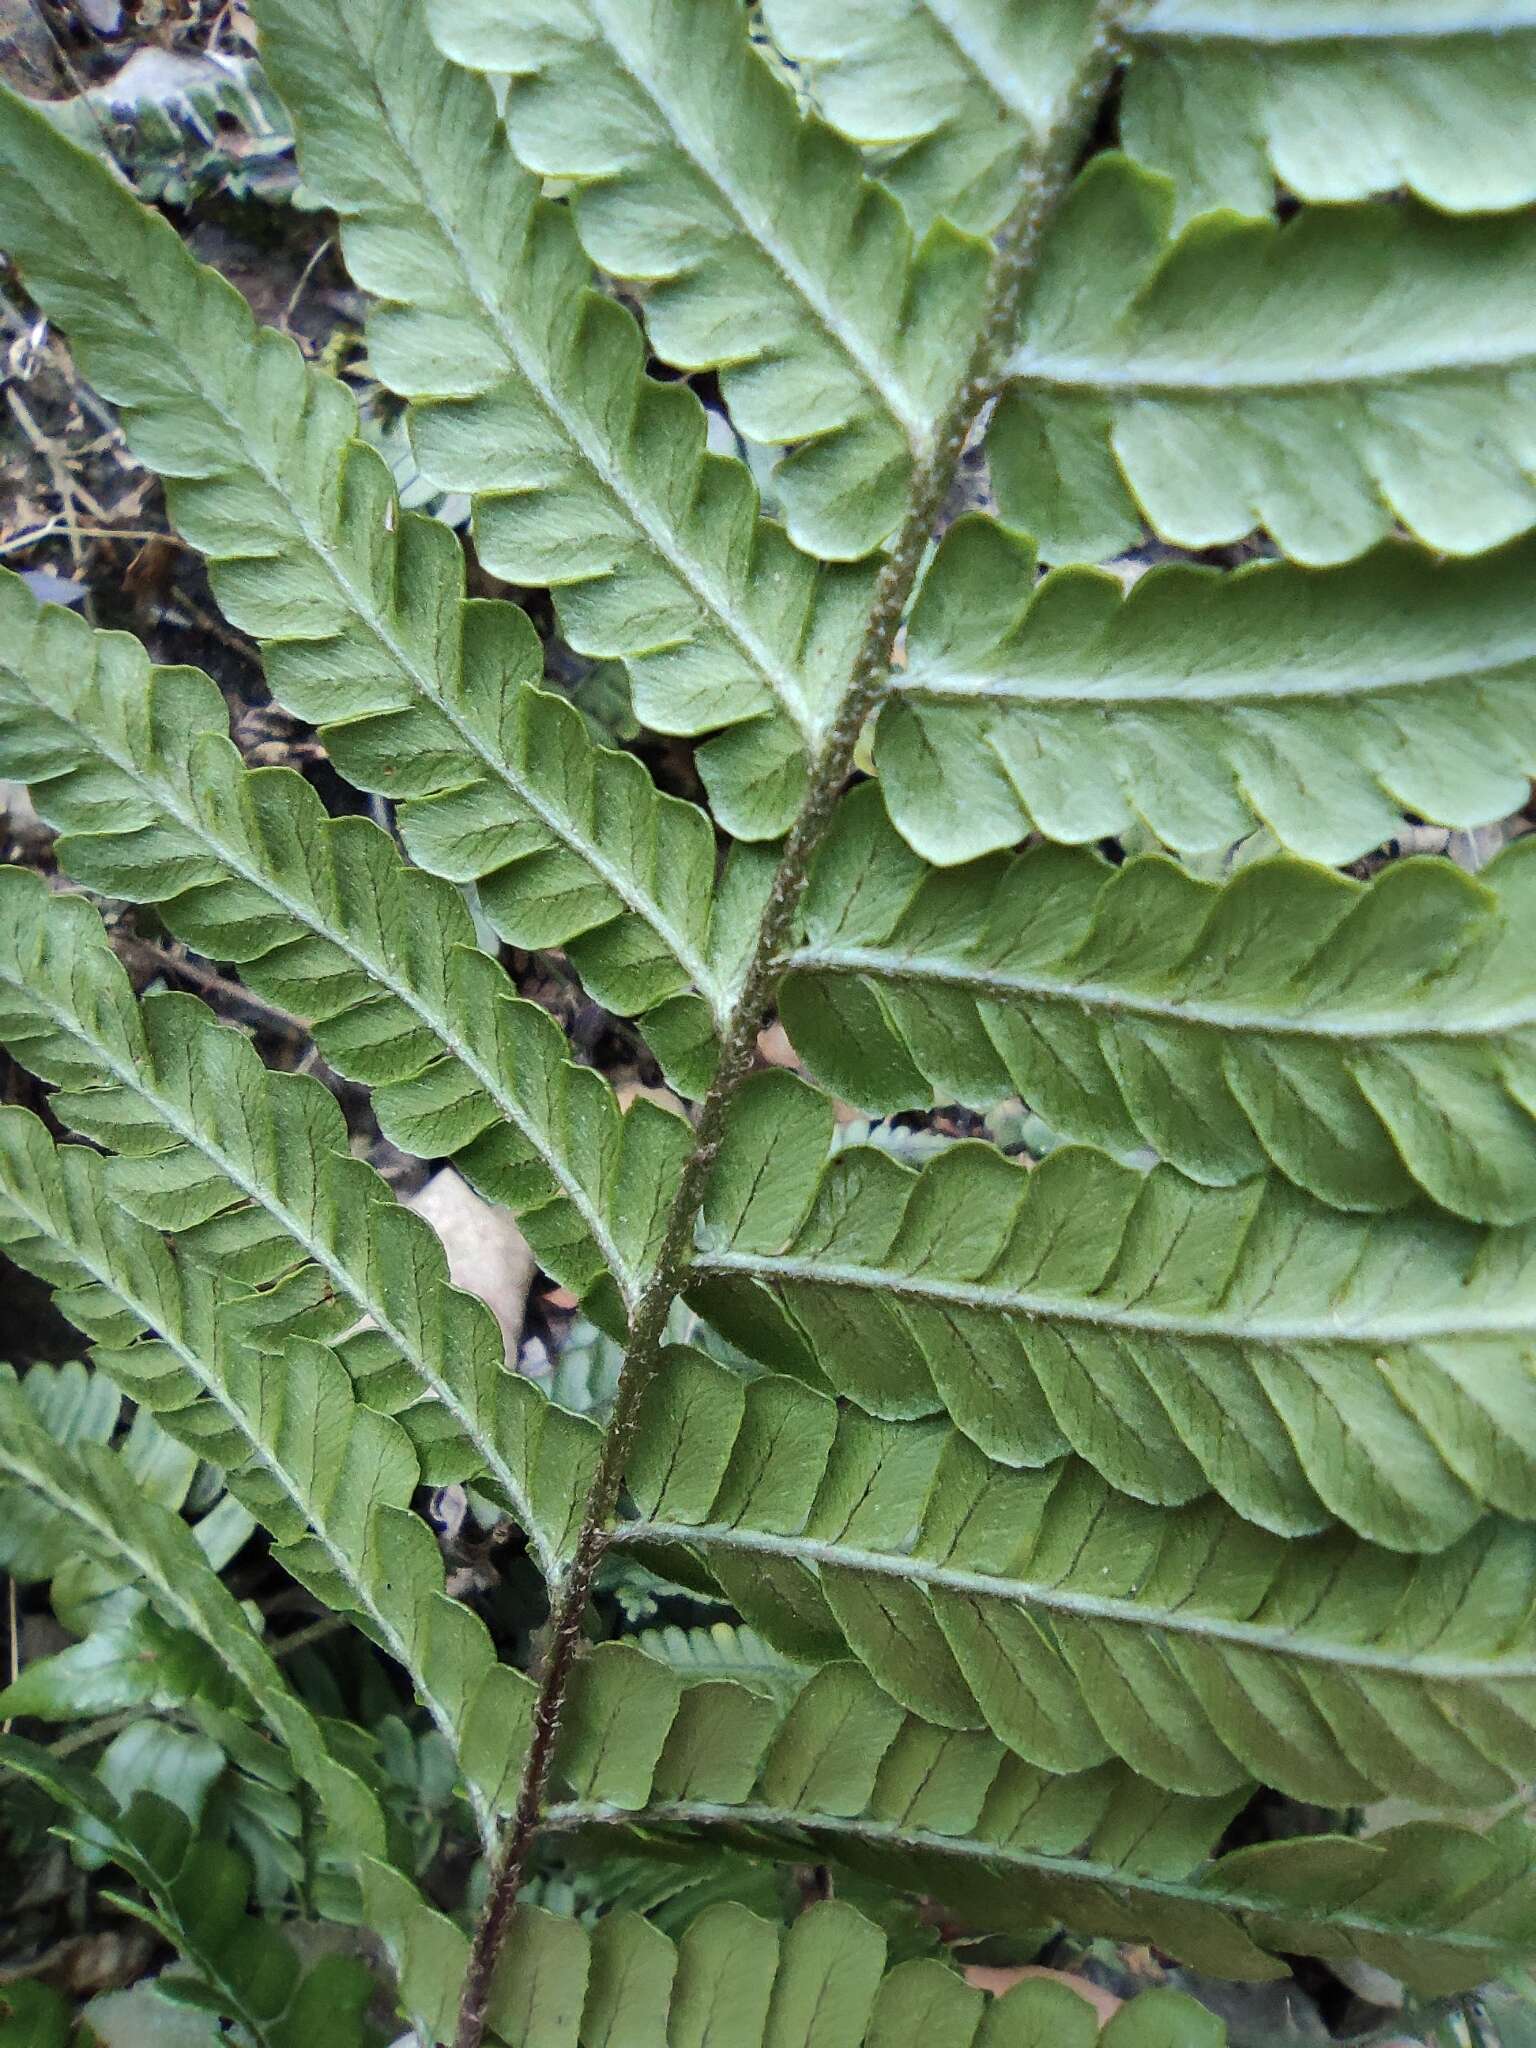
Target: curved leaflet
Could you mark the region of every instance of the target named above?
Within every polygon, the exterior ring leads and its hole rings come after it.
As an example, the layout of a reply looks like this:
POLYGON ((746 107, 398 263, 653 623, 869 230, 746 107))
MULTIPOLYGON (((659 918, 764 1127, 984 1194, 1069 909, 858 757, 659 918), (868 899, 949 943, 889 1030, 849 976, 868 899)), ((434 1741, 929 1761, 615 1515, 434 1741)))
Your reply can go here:
POLYGON ((1271 1167, 1328 1204, 1373 1212, 1431 1200, 1468 1219, 1509 1225, 1536 1214, 1536 843, 1517 841, 1473 880, 1448 861, 1395 862, 1366 885, 1296 861, 1256 861, 1222 884, 1202 882, 1163 857, 1137 857, 1114 869, 1090 852, 1038 845, 1019 856, 934 872, 910 855, 887 824, 876 792, 859 790, 844 806, 808 896, 806 934, 782 993, 782 1019, 813 1073, 847 1099, 885 1114, 947 1100, 984 1107, 1019 1094, 1059 1132, 1130 1154, 1145 1146, 1200 1182, 1227 1185, 1271 1167))
POLYGON ((1531 1526, 1490 1516, 1432 1559, 1385 1554, 1342 1530, 1287 1540, 1259 1530, 1210 1497, 1182 1509, 1154 1508, 1116 1493, 1076 1458, 1022 1472, 988 1461, 962 1434, 941 1422, 879 1422, 781 1376, 748 1382, 697 1354, 677 1353, 648 1394, 628 1469, 633 1508, 614 1538, 692 1583, 697 1567, 786 1656, 815 1663, 853 1654, 892 1700, 937 1726, 987 1731, 1032 1767, 1071 1774, 1117 1757, 1157 1785, 1217 1797, 1257 1777, 1297 1798, 1335 1806, 1370 1803, 1392 1788, 1427 1805, 1472 1806, 1509 1798, 1536 1768, 1536 1627, 1528 1597, 1536 1546, 1531 1526))
POLYGON ((1528 1516, 1536 1470, 1536 1379, 1531 1370, 1532 1230, 1480 1231, 1439 1217, 1347 1218, 1272 1180, 1203 1189, 1167 1166, 1147 1173, 1084 1147, 1062 1147, 1031 1171, 978 1144, 952 1144, 916 1173, 875 1147, 848 1147, 827 1162, 833 1115, 828 1101, 782 1073, 745 1086, 720 1156, 688 1284, 689 1297, 715 1326, 758 1360, 850 1398, 870 1414, 896 1421, 947 1413, 983 1452, 1016 1468, 1039 1468, 1072 1449, 1119 1490, 1167 1506, 1214 1492, 1261 1528, 1301 1536, 1336 1518, 1389 1549, 1437 1551, 1465 1533, 1488 1507, 1528 1516))

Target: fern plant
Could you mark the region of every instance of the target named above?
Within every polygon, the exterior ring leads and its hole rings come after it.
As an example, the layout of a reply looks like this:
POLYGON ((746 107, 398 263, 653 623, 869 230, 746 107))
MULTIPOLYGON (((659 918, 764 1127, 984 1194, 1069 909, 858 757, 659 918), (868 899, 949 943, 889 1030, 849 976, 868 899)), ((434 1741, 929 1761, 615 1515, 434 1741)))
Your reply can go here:
MULTIPOLYGON (((1536 866, 1522 841, 1473 874, 1445 857, 1378 858, 1416 822, 1464 833, 1520 810, 1536 756, 1528 593, 1535 508, 1528 12, 1285 0, 848 0, 253 0, 265 67, 371 311, 368 348, 433 489, 469 496, 478 562, 505 585, 549 592, 568 647, 625 666, 642 728, 691 744, 700 802, 668 793, 545 683, 541 636, 511 600, 468 598, 461 538, 398 502, 346 388, 306 360, 42 109, 0 98, 1 244, 150 471, 272 690, 393 828, 328 810, 293 770, 244 764, 216 683, 0 582, 0 771, 28 783, 71 888, 0 874, 0 1041, 49 1088, 46 1117, 0 1108, 0 1240, 90 1343, 92 1366, 0 1382, 6 1564, 89 1642, 100 1610, 157 1661, 156 1695, 305 1801, 305 1896, 383 1944, 398 2010, 422 2043, 819 2048, 1092 2039, 1091 2008, 1040 1982, 992 1999, 893 1929, 1134 1940, 1209 1975, 1265 1980, 1298 1955, 1388 1973, 1411 2001, 1468 1997, 1536 1952, 1536 1523, 1536 866), (136 995, 92 897, 134 904, 304 1023, 393 1144, 515 1210, 541 1265, 624 1358, 602 1425, 507 1367, 491 1311, 452 1286, 439 1240, 354 1150, 337 1099, 181 994, 136 995), (226 1569, 251 1526, 311 1600, 400 1671, 452 1773, 473 1881, 422 1886, 376 1741, 295 1681, 226 1569), (451 1584, 422 1490, 450 1485, 517 1529, 547 1596, 528 1656, 451 1584), (519 987, 503 948, 562 954, 595 1003, 635 1024, 679 1106, 620 1099, 519 987), (714 1628, 615 1629, 601 1586, 623 1565, 714 1628), (689 1881, 559 1893, 564 1850, 684 1867, 689 1881), (881 1131, 840 1144, 840 1104, 886 1118, 956 1110, 917 1166, 881 1131), (772 1868, 821 1867, 835 1896, 795 1913, 772 1868), (1037 1145, 971 1137, 1017 1097, 1037 1145), (758 1034, 777 1015, 798 1071, 763 1070, 758 1034)), ((255 1899, 248 1863, 149 1786, 130 1793, 16 1735, 0 1757, 56 1800, 183 1962, 167 1986, 265 2048, 365 2038, 366 1978, 337 1960, 306 1968, 255 1899)), ((1114 2019, 1112 2048, 1220 2043, 1204 2008, 1159 1990, 1114 2019)), ((22 1675, 0 1712, 62 1717, 79 1658, 22 1675)))

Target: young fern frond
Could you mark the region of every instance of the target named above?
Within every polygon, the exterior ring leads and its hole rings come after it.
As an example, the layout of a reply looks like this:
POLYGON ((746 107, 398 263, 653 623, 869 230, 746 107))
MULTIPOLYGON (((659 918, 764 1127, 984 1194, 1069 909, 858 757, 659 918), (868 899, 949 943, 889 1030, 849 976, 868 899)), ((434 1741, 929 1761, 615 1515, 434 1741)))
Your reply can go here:
MULTIPOLYGON (((509 602, 470 600, 457 536, 401 508, 350 399, 37 112, 0 93, 1 245, 109 401, 287 708, 316 725, 338 773, 395 802, 404 849, 288 770, 245 767, 216 684, 0 586, 0 771, 31 783, 66 875, 133 904, 310 1028, 348 1094, 281 1072, 187 996, 136 997, 92 906, 0 873, 0 1040, 48 1085, 47 1116, 0 1109, 0 1239, 93 1343, 97 1368, 0 1391, 0 1488, 28 1503, 0 1563, 47 1578, 71 1511, 115 1598, 312 1786, 352 1913, 384 1944, 417 2035, 461 2048, 977 2048, 1093 2033, 1088 2007, 1036 1986, 988 2004, 944 1963, 890 1961, 861 1904, 937 1947, 969 1928, 1030 1956, 1044 1928, 1155 1946, 1203 1971, 1264 1980, 1300 1954, 1453 1996, 1532 1951, 1536 1838, 1514 1808, 1536 1771, 1533 1008, 1527 851, 1392 862, 1413 820, 1515 837, 1529 789, 1530 228, 1503 124, 1530 38, 1435 22, 1396 0, 1319 40, 1312 10, 1104 0, 762 0, 253 0, 267 65, 370 312, 369 349, 431 487, 467 493, 485 568, 553 597, 550 657, 622 661, 649 745, 611 753, 543 682, 541 633, 509 602), (625 1352, 600 1389, 553 1361, 571 1414, 511 1367, 491 1312, 450 1286, 443 1246, 358 1153, 375 1132, 517 1211, 557 1295, 533 1297, 548 1350, 574 1308, 625 1352), (367 1740, 299 1702, 192 1529, 210 1496, 226 1503, 224 1569, 255 1516, 303 1595, 396 1663, 421 1711, 367 1740), (493 958, 485 923, 641 1029, 684 1113, 578 1063, 524 960, 493 958), (1448 79, 1444 135, 1382 96, 1386 78, 1448 79), (1362 113, 1326 164, 1315 144, 1345 92, 1362 113), (109 1452, 121 1391, 138 1406, 139 1456, 109 1452), (1370 1808, 1398 1798, 1443 1815, 1382 1833, 1370 1808), (1342 205, 1274 206, 1270 171, 1342 205), (846 1897, 790 1911, 807 1865, 846 1897), (1171 545, 1292 558, 1162 563, 1171 545), (850 1136, 847 1106, 921 1123, 850 1136)), ((122 1807, 23 1751, 16 1762, 111 1841, 221 2011, 266 2048, 294 2048, 322 1998, 258 1932, 222 1972, 192 1882, 241 1910, 246 1880, 150 1805, 122 1807)), ((1114 2048, 1218 2048, 1198 2009, 1135 1999, 1114 2048)))
MULTIPOLYGON (((137 1488, 123 1460, 97 1443, 67 1449, 52 1437, 14 1379, 0 1377, 0 1474, 31 1489, 74 1526, 81 1549, 122 1565, 144 1585, 163 1614, 206 1646, 249 1713, 290 1756, 323 1800, 329 1821, 345 1846, 383 1854, 385 1824, 372 1792, 330 1754, 321 1723, 292 1691, 231 1592, 216 1573, 185 1522, 137 1488)), ((21 1111, 4 1111, 7 1152, 21 1111)))
MULTIPOLYGON (((93 1339, 103 1368, 172 1432, 225 1471, 231 1489, 277 1540, 281 1561, 329 1605, 350 1613, 401 1665, 458 1759, 488 1836, 517 1756, 516 1729, 527 1710, 528 1680, 498 1661, 483 1622, 444 1592, 442 1561, 425 1525, 408 1511, 421 1464, 401 1424, 360 1404, 347 1371, 324 1345, 296 1336, 276 1358, 262 1342, 240 1342, 240 1297, 168 1251, 158 1231, 126 1214, 111 1193, 103 1160, 80 1146, 53 1147, 40 1123, 22 1109, 0 1112, 0 1242, 15 1261, 59 1287, 60 1306, 93 1339)), ((42 1487, 30 1468, 15 1466, 16 1475, 42 1487)))

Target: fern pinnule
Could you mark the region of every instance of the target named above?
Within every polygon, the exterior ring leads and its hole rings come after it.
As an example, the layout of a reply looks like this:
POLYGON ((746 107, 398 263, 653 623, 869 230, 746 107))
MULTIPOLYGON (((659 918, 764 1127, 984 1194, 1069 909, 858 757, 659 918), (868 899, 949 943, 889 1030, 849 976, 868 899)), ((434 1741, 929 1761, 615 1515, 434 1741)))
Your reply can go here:
POLYGON ((1019 856, 935 871, 913 857, 894 832, 876 792, 851 795, 824 847, 781 1001, 784 1021, 813 1074, 847 1100, 885 1114, 950 1100, 985 1107, 1017 1093, 1059 1133, 1131 1155, 1145 1148, 1199 1182, 1220 1185, 1274 1170, 1328 1205, 1366 1213, 1433 1203, 1476 1222, 1522 1224, 1536 1214, 1536 1134, 1529 1077, 1536 1009, 1536 845, 1512 844, 1473 878, 1445 859, 1396 861, 1367 883, 1286 858, 1249 862, 1218 886, 1162 856, 1138 856, 1115 868, 1090 851, 1040 844, 1019 856))
POLYGON ((1529 451, 1536 231, 1527 212, 1460 222, 1408 202, 1305 209, 1291 222, 1216 213, 1171 239, 1173 184, 1120 158, 1103 154, 1076 181, 1033 284, 1004 391, 988 433, 989 465, 1003 518, 1035 536, 1047 561, 1101 561, 1141 542, 1143 515, 1161 537, 1190 549, 1243 540, 1258 526, 1294 561, 1318 566, 1351 561, 1402 526, 1437 551, 1469 556, 1527 532, 1536 518, 1536 474, 1529 451))
POLYGON ((1207 1189, 1165 1166, 1134 1167, 1085 1147, 1062 1147, 1031 1170, 979 1144, 950 1145, 916 1173, 877 1147, 846 1147, 827 1164, 832 1104, 789 1074, 755 1077, 737 1097, 686 1286, 690 1302, 759 1361, 826 1387, 892 1421, 947 1413, 984 1453, 1012 1466, 1038 1467, 1071 1450, 1132 1497, 1172 1506, 1212 1491, 1263 1528, 1299 1537, 1337 1518, 1371 1540, 1401 1551, 1441 1550, 1492 1508, 1526 1517, 1531 1503, 1530 1226, 1482 1231, 1438 1215, 1348 1217, 1271 1178, 1207 1189))
POLYGON ((1519 809, 1536 753, 1530 706, 1531 647, 1524 605, 1536 551, 1528 542, 1467 562, 1441 560, 1399 540, 1325 573, 1284 562, 1251 562, 1233 575, 1186 563, 1165 563, 1125 586, 1121 574, 1080 565, 1056 569, 1036 582, 1037 548, 995 520, 967 514, 942 538, 909 620, 905 664, 881 713, 874 751, 883 796, 902 835, 928 859, 945 864, 1012 847, 1034 830, 1055 842, 1086 843, 1147 830, 1182 855, 1213 855, 1264 826, 1290 851, 1333 864, 1351 861, 1402 833, 1404 814, 1474 828, 1519 809))
POLYGON ((1371 1802, 1391 1788, 1434 1807, 1492 1804, 1513 1794, 1536 1768, 1536 1633, 1522 1599, 1536 1559, 1536 1529, 1492 1515, 1433 1557, 1388 1554, 1337 1528, 1301 1540, 1268 1534, 1212 1499, 1161 1509, 1116 1493, 1074 1457, 1022 1472, 988 1460, 958 1430, 928 1421, 879 1422, 785 1377, 740 1378, 696 1353, 677 1352, 646 1398, 628 1472, 632 1507, 613 1540, 666 1568, 679 1555, 701 1564, 737 1610, 782 1653, 813 1665, 851 1653, 902 1706, 939 1727, 988 1730, 1024 1760, 1049 1772, 1080 1772, 1116 1755, 1156 1784, 1215 1796, 1253 1777, 1325 1806, 1371 1802))
POLYGON ((1140 161, 1175 177, 1180 219, 1225 206, 1250 215, 1268 212, 1277 180, 1301 199, 1329 203, 1366 199, 1401 186, 1446 213, 1481 213, 1527 206, 1536 195, 1528 152, 1522 146, 1529 96, 1536 81, 1536 38, 1529 9, 1411 8, 1358 0, 1284 21, 1267 9, 1215 10, 1199 0, 1153 0, 1132 26, 1135 51, 1120 122, 1125 145, 1140 161), (1486 24, 1495 34, 1468 33, 1486 24))

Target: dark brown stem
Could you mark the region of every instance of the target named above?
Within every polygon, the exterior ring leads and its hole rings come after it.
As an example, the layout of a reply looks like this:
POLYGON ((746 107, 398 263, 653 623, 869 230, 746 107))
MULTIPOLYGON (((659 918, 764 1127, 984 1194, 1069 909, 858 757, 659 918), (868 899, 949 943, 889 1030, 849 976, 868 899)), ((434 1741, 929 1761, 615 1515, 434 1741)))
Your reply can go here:
POLYGON ((454 2048, 482 2048, 497 1961, 543 1811, 564 1696, 644 1392, 657 1366, 670 1310, 682 1286, 697 1216, 723 1137, 727 1109, 753 1062, 757 1036, 792 938, 811 863, 832 819, 867 718, 886 688, 896 636, 965 445, 1002 373, 1024 287, 1034 267, 1044 230, 1068 181, 1112 73, 1124 1, 1101 5, 1084 62, 1027 189, 998 241, 982 320, 962 379, 914 476, 905 515, 877 580, 869 614, 838 714, 811 768, 807 795, 789 832, 746 971, 724 1030, 716 1073, 700 1114, 696 1142, 671 1205, 658 1259, 629 1316, 625 1363, 572 1562, 556 1595, 519 1799, 500 1850, 466 1972, 454 2048))

